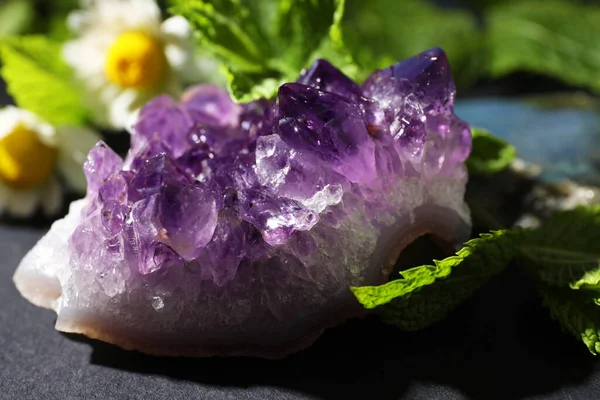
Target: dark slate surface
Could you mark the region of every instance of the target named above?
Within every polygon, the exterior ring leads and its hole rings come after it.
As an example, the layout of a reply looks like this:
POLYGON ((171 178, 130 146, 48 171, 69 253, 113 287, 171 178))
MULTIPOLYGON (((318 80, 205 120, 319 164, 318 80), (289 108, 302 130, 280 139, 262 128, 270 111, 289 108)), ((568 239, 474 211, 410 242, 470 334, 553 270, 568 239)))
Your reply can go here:
POLYGON ((539 303, 533 286, 514 268, 510 268, 439 324, 419 333, 403 333, 372 318, 352 321, 341 327, 329 331, 310 349, 280 361, 269 361, 254 359, 182 359, 151 357, 80 337, 61 334, 53 329, 55 318, 53 312, 35 307, 20 297, 12 282, 12 275, 20 259, 44 231, 12 226, 0 226, 0 399, 7 399, 245 399, 249 400, 296 399, 593 399, 600 398, 600 362, 590 355, 585 348, 559 329, 539 303))
MULTIPOLYGON (((180 359, 151 357, 80 337, 61 334, 53 329, 55 318, 53 312, 35 307, 20 297, 12 282, 12 275, 22 257, 43 234, 44 230, 0 223, 0 399, 170 399, 246 400, 353 399, 428 399, 600 399, 600 360, 591 356, 583 346, 561 331, 540 305, 533 286, 513 267, 491 282, 442 322, 420 333, 404 333, 381 323, 375 318, 349 322, 344 326, 328 331, 312 348, 281 361, 269 361, 253 359, 180 359)), ((0 80, 0 104, 7 103, 0 80)), ((42 226, 47 222, 37 219, 28 224, 42 226)))

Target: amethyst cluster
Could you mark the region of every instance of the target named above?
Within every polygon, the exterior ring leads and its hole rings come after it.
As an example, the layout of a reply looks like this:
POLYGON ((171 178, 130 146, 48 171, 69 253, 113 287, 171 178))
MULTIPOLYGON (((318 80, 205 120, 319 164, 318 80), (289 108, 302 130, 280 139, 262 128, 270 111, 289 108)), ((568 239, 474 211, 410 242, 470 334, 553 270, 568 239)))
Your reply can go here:
POLYGON ((464 164, 472 141, 468 125, 453 114, 455 89, 446 55, 437 47, 372 74, 360 87, 325 60, 318 60, 294 82, 280 86, 276 100, 235 104, 224 90, 210 85, 191 87, 178 102, 164 95, 145 105, 133 130, 131 150, 124 160, 101 142, 90 153, 84 168, 89 185, 86 198, 74 203, 68 216, 57 223, 25 258, 14 277, 18 288, 31 302, 57 311, 57 330, 81 333, 125 347, 156 354, 187 355, 234 355, 281 356, 310 345, 324 329, 363 313, 348 287, 385 283, 401 250, 416 237, 430 233, 450 243, 460 242, 468 234, 469 216, 463 197, 467 177, 464 164))

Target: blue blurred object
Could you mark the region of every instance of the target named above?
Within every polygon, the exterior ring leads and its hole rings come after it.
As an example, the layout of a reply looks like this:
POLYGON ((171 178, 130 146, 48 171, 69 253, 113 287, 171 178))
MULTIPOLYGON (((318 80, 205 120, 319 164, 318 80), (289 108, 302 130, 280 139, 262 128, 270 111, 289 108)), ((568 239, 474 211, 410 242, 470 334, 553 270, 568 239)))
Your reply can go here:
POLYGON ((487 129, 515 146, 521 159, 539 164, 545 169, 541 179, 545 181, 555 182, 567 178, 582 184, 600 185, 600 113, 596 111, 565 106, 554 108, 540 107, 531 101, 515 99, 488 98, 460 101, 456 103, 455 112, 473 126, 487 129))

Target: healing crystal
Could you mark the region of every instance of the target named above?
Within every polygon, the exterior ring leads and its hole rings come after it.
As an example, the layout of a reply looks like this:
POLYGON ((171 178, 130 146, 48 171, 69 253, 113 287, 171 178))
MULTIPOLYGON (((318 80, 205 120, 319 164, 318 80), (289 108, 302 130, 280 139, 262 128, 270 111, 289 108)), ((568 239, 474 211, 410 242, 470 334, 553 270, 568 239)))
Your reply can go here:
POLYGON ((348 288, 354 285, 374 285, 386 282, 401 249, 420 235, 432 233, 449 242, 460 242, 468 236, 469 214, 463 198, 467 178, 464 163, 471 146, 469 126, 452 114, 455 90, 446 56, 440 49, 433 49, 372 74, 360 87, 325 60, 318 60, 295 81, 281 86, 276 99, 236 105, 225 91, 211 84, 192 87, 177 101, 167 96, 158 97, 144 106, 132 131, 132 147, 124 161, 101 142, 91 151, 84 168, 88 181, 87 197, 74 203, 66 218, 55 223, 49 232, 24 259, 13 278, 22 294, 36 304, 53 309, 58 313, 57 330, 81 333, 125 347, 155 354, 200 356, 211 355, 247 355, 279 357, 309 346, 324 329, 365 313, 348 288))

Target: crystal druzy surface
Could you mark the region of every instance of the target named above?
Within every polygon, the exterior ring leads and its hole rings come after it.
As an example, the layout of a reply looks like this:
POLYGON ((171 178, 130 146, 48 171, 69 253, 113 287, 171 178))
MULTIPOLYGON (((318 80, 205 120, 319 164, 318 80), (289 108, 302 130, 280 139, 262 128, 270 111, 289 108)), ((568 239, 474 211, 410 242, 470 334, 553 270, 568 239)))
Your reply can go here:
POLYGON ((463 198, 467 176, 464 164, 472 143, 468 125, 453 114, 455 88, 445 53, 436 48, 372 74, 360 87, 326 61, 318 60, 294 82, 281 85, 276 100, 236 105, 223 89, 208 85, 191 88, 178 102, 165 95, 145 105, 133 130, 131 150, 124 160, 101 142, 91 151, 84 168, 88 181, 87 197, 74 203, 67 218, 57 222, 22 262, 14 277, 18 288, 31 302, 57 311, 57 330, 81 333, 125 347, 156 354, 281 356, 310 345, 326 328, 363 313, 348 286, 385 283, 402 248, 419 236, 430 232, 450 242, 460 242, 468 234, 469 216, 463 198))

